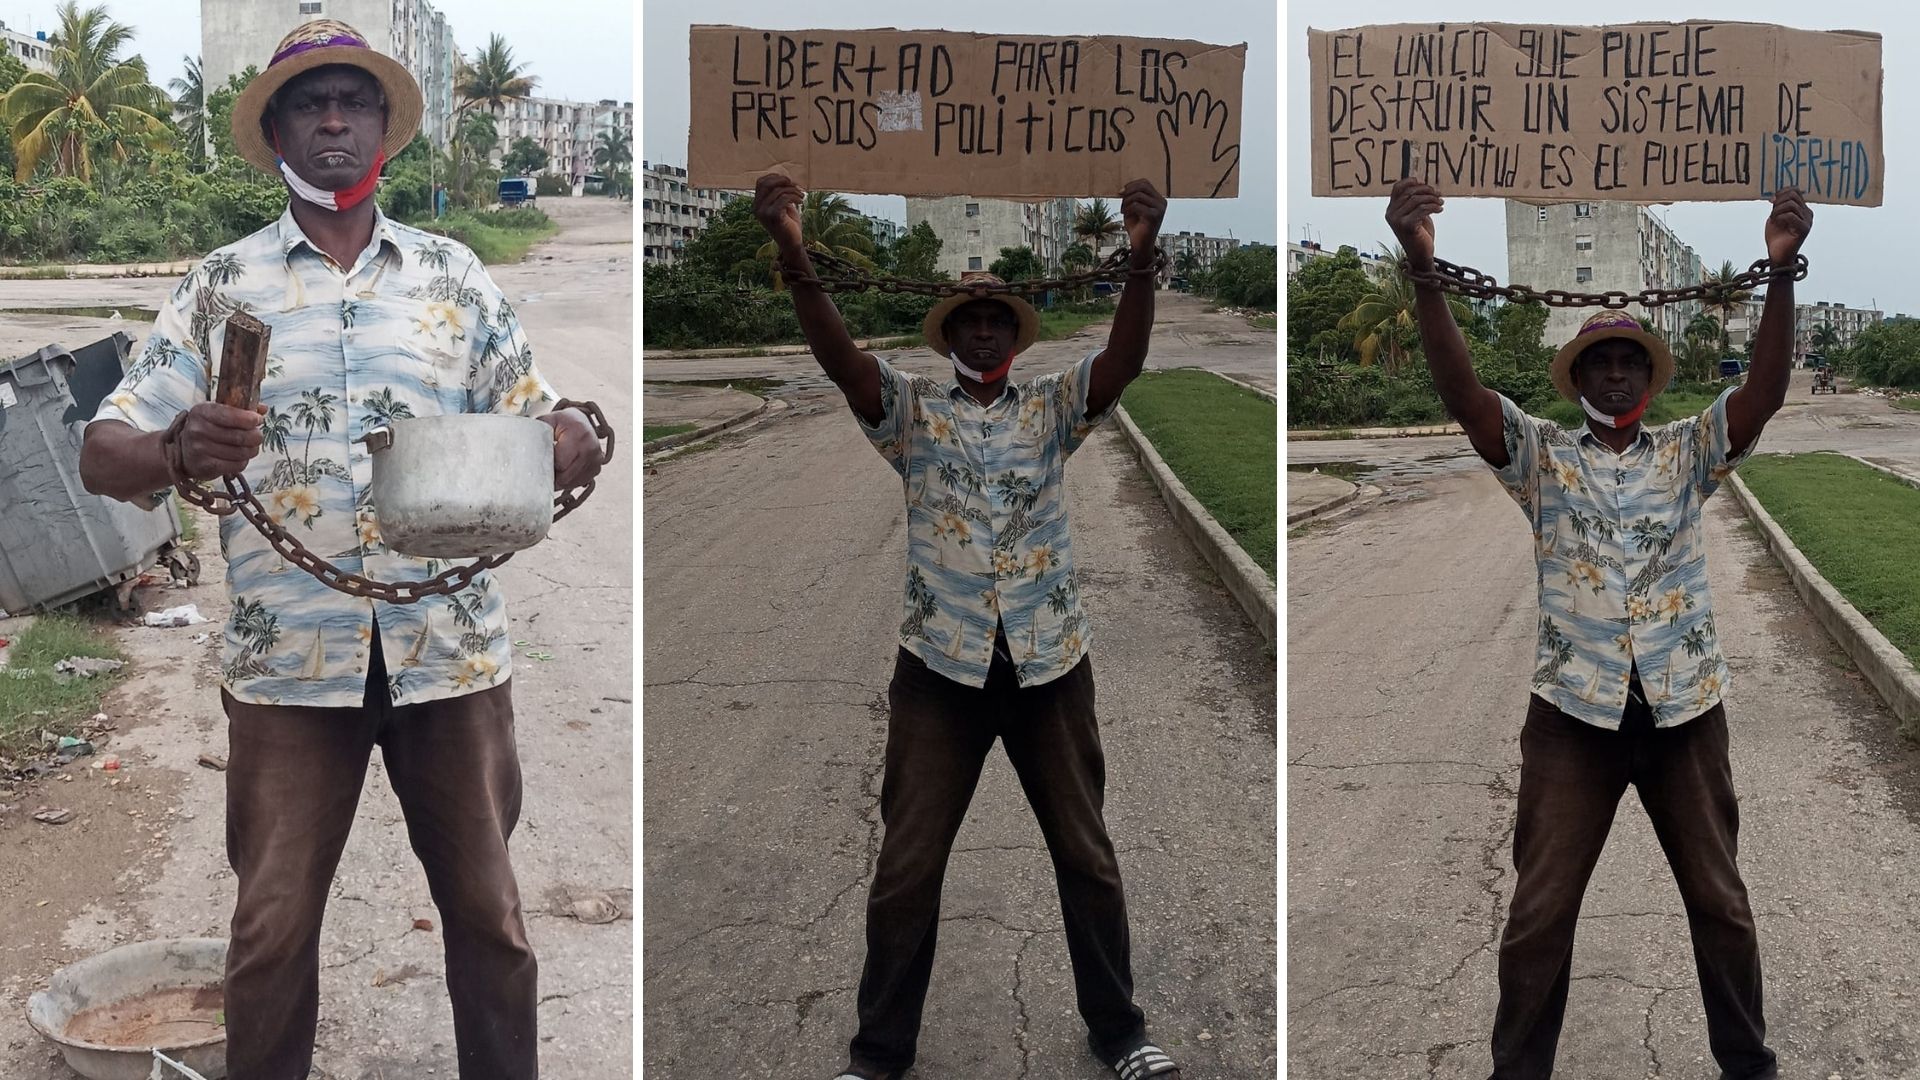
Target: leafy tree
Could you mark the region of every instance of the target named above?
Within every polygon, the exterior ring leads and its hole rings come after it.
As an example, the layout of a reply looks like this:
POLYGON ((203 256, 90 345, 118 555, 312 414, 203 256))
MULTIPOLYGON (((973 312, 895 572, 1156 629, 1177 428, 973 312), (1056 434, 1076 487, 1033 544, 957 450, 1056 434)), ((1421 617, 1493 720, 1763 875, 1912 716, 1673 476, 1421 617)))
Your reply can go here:
POLYGON ((1907 389, 1920 389, 1920 322, 1908 320, 1883 322, 1869 327, 1856 336, 1852 345, 1831 359, 1838 369, 1850 372, 1858 382, 1869 385, 1901 387, 1907 389))
POLYGON ((921 221, 901 236, 892 247, 896 274, 906 280, 925 281, 943 280, 948 276, 938 271, 938 261, 943 242, 926 221, 921 221))
MULTIPOLYGON (((1703 301, 1707 310, 1715 313, 1720 325, 1719 344, 1723 353, 1731 350, 1726 326, 1731 317, 1742 309, 1752 294, 1748 289, 1728 289, 1716 295, 1710 295, 1703 301)), ((1740 273, 1729 260, 1724 260, 1720 268, 1703 274, 1703 284, 1716 285, 1733 280, 1740 273)))
POLYGON ((1097 257, 1109 238, 1123 234, 1124 228, 1122 222, 1104 198, 1095 198, 1087 205, 1080 208, 1074 223, 1074 232, 1076 236, 1089 243, 1097 257))
POLYGON ((1543 342, 1543 333, 1550 314, 1545 305, 1537 302, 1523 304, 1506 304, 1497 309, 1491 318, 1491 343, 1496 351, 1515 368, 1523 370, 1543 369, 1548 366, 1554 351, 1543 342))
MULTIPOLYGON (((1389 265, 1374 278, 1374 290, 1362 297, 1358 305, 1341 320, 1340 327, 1350 332, 1361 366, 1370 366, 1383 357, 1389 373, 1398 371, 1412 353, 1418 341, 1414 286, 1401 267, 1405 255, 1396 248, 1390 254, 1389 265)), ((1472 316, 1468 306, 1460 298, 1448 296, 1447 303, 1458 323, 1470 321, 1472 316)))
POLYGON ((1250 244, 1237 248, 1217 261, 1208 277, 1208 286, 1213 296, 1222 303, 1230 306, 1270 311, 1276 309, 1278 282, 1278 252, 1272 245, 1250 244))
POLYGON ((677 264, 691 267, 716 280, 738 282, 760 280, 765 266, 758 254, 768 235, 754 216, 751 199, 739 198, 728 202, 709 218, 708 223, 683 249, 677 264))
MULTIPOLYGON (((1309 357, 1352 361, 1357 358, 1350 334, 1338 330, 1338 324, 1374 288, 1366 268, 1353 246, 1343 246, 1335 254, 1311 259, 1288 280, 1287 338, 1289 351, 1309 357)), ((1190 287, 1199 292, 1201 284, 1190 281, 1190 287)))
POLYGON ((200 57, 188 56, 183 58, 185 63, 185 75, 170 80, 168 86, 174 97, 174 117, 180 133, 182 146, 188 160, 203 171, 208 161, 206 145, 208 133, 207 91, 200 57))
POLYGON ((524 136, 514 141, 501 163, 502 174, 514 176, 526 176, 540 173, 546 168, 550 160, 549 152, 531 138, 524 136))
POLYGON ((1007 282, 1038 279, 1045 276, 1046 268, 1035 252, 1029 247, 1023 245, 1016 247, 1001 247, 999 257, 989 267, 989 272, 1007 282))
MULTIPOLYGON (((806 195, 800 208, 803 243, 810 249, 823 251, 871 270, 873 243, 870 230, 845 197, 834 192, 814 191, 806 195)), ((772 265, 777 256, 777 245, 769 238, 757 252, 773 280, 775 289, 783 289, 784 283, 772 271, 772 265)))
POLYGON ((165 140, 168 129, 162 117, 172 113, 172 100, 150 82, 144 60, 137 56, 123 62, 118 54, 132 39, 133 29, 108 18, 105 6, 80 11, 76 0, 65 0, 57 10, 61 26, 50 38, 53 72, 28 71, 0 101, 0 111, 13 135, 17 180, 25 182, 44 160, 50 163, 56 175, 92 179, 95 148, 104 147, 116 157, 124 157, 129 144, 149 139, 165 140))
POLYGON ((596 140, 593 157, 596 165, 608 178, 608 193, 614 196, 631 195, 631 176, 630 167, 632 160, 630 131, 618 128, 600 132, 596 140))

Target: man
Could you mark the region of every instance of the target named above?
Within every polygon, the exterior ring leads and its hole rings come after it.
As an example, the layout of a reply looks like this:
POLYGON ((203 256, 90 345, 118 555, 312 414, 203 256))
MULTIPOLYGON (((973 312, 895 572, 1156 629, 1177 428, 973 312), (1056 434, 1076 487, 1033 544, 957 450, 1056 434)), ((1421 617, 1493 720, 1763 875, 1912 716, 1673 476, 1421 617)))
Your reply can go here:
MULTIPOLYGON (((584 484, 602 463, 590 424, 575 410, 551 411, 556 396, 540 376, 512 308, 465 246, 387 220, 371 198, 383 162, 408 144, 421 119, 421 94, 408 73, 343 23, 318 19, 293 31, 235 104, 231 126, 240 155, 288 184, 290 207, 276 222, 201 261, 162 308, 140 356, 89 426, 81 460, 88 490, 129 501, 148 499, 178 479, 168 455, 196 482, 241 472, 272 514, 307 547, 344 568, 387 580, 424 579, 436 568, 383 547, 367 449, 353 439, 395 418, 470 411, 537 415, 555 429, 555 488, 584 484), (271 327, 271 355, 256 412, 210 402, 227 314, 244 309, 271 327)), ((487 574, 456 594, 399 607, 337 593, 283 560, 237 515, 220 521, 233 610, 225 629, 222 699, 229 719, 228 854, 238 882, 225 982, 229 1076, 236 1080, 298 1080, 310 1074, 318 1004, 318 944, 323 910, 374 745, 378 745, 441 918, 461 1080, 529 1080, 536 1076, 536 973, 507 847, 520 807, 505 599, 487 574)))
MULTIPOLYGON (((1702 506, 1728 473, 1748 454, 1788 390, 1794 329, 1794 281, 1780 276, 1770 282, 1748 377, 1700 414, 1648 431, 1640 418, 1675 370, 1667 345, 1623 312, 1601 311, 1554 357, 1551 375, 1560 393, 1581 405, 1588 419, 1578 434, 1532 416, 1476 380, 1468 350, 1440 291, 1423 284, 1415 294, 1422 343, 1440 398, 1534 526, 1541 617, 1531 702, 1521 737, 1522 762, 1513 857, 1517 876, 1499 956, 1500 997, 1492 1035, 1495 1080, 1550 1076, 1568 993, 1574 934, 1582 898, 1625 786, 1636 787, 1675 875, 1687 913, 1712 1052, 1728 1080, 1775 1077, 1775 1057, 1764 1041, 1761 968, 1752 913, 1735 861, 1738 818, 1722 698, 1728 675, 1708 595, 1702 506)), ((1395 186, 1386 216, 1415 271, 1431 270, 1435 257, 1433 217, 1444 205, 1434 188, 1408 178, 1395 186)), ((1790 267, 1811 230, 1812 213, 1797 189, 1778 193, 1763 232, 1771 266, 1790 267)))
MULTIPOLYGON (((859 1024, 841 1080, 896 1080, 912 1065, 934 955, 941 888, 948 857, 989 750, 999 737, 1034 810, 1054 863, 1078 1001, 1093 1052, 1125 1080, 1180 1076, 1171 1059, 1147 1040, 1143 1012, 1133 1004, 1127 918, 1118 863, 1103 821, 1104 768, 1095 715, 1089 629, 1074 573, 1063 484, 1064 462, 1111 410, 1145 361, 1153 319, 1155 244, 1166 202, 1147 181, 1135 180, 1121 194, 1132 267, 1106 345, 1069 369, 1019 385, 1008 378, 1015 358, 1037 338, 1038 318, 1030 304, 1006 292, 950 296, 931 309, 922 328, 927 345, 954 369, 950 380, 911 376, 857 348, 829 296, 814 284, 792 281, 793 302, 812 354, 845 396, 866 436, 904 481, 908 523, 908 567, 881 796, 884 837, 868 902, 867 956, 857 999, 859 1024)), ((783 267, 801 277, 813 274, 798 213, 804 193, 777 173, 758 180, 754 214, 775 240, 783 267)))

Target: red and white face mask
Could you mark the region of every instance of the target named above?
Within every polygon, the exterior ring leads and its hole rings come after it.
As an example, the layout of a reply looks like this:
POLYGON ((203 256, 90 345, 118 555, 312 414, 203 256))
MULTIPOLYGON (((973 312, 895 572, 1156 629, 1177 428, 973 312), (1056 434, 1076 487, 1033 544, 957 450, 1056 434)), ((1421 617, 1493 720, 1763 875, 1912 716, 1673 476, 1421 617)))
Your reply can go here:
POLYGON ((950 351, 950 357, 957 372, 967 378, 982 384, 989 384, 1006 377, 1010 370, 1015 355, 1010 351, 1004 361, 996 367, 985 372, 976 371, 960 361, 956 351, 950 351))
POLYGON ((1588 417, 1603 426, 1618 429, 1629 427, 1640 420, 1648 407, 1652 396, 1650 391, 1632 410, 1619 416, 1612 416, 1597 409, 1581 395, 1579 402, 1588 417))

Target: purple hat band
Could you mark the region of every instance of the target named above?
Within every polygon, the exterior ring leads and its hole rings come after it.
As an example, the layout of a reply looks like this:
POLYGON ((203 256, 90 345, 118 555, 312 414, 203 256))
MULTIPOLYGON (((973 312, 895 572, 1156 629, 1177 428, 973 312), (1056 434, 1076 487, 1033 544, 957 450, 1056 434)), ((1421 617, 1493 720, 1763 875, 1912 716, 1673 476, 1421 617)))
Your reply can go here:
POLYGON ((1575 337, 1581 336, 1598 331, 1624 328, 1636 330, 1644 329, 1636 318, 1623 312, 1610 312, 1599 313, 1589 318, 1581 327, 1575 337))
POLYGON ((325 38, 315 41, 301 41, 289 46, 275 54, 270 61, 270 67, 292 57, 308 51, 320 48, 341 47, 370 48, 366 41, 348 34, 332 34, 325 38))

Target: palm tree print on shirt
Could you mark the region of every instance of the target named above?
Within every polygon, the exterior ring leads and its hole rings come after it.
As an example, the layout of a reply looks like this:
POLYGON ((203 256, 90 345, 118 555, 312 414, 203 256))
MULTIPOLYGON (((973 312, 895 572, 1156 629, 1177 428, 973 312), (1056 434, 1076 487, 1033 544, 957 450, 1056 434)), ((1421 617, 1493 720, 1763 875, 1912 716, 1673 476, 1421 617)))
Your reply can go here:
POLYGON ((1036 527, 1030 517, 1030 512, 1037 501, 1039 493, 1031 477, 1019 476, 1009 470, 995 481, 996 493, 1002 502, 1012 508, 1007 524, 996 541, 996 548, 1011 549, 1036 527))
POLYGON ((259 601, 236 595, 231 618, 232 631, 240 638, 241 648, 223 672, 223 679, 230 683, 240 679, 268 675, 269 670, 261 658, 275 647, 280 637, 278 618, 259 601))
POLYGON ((907 587, 907 597, 910 607, 910 614, 903 623, 900 632, 902 637, 918 637, 926 640, 925 623, 938 609, 938 603, 932 590, 918 567, 911 567, 908 574, 907 587))
POLYGON ((1533 683, 1560 682, 1561 669, 1573 660, 1574 654, 1573 643, 1561 631, 1550 617, 1542 620, 1542 641, 1548 652, 1548 660, 1535 672, 1533 683))

